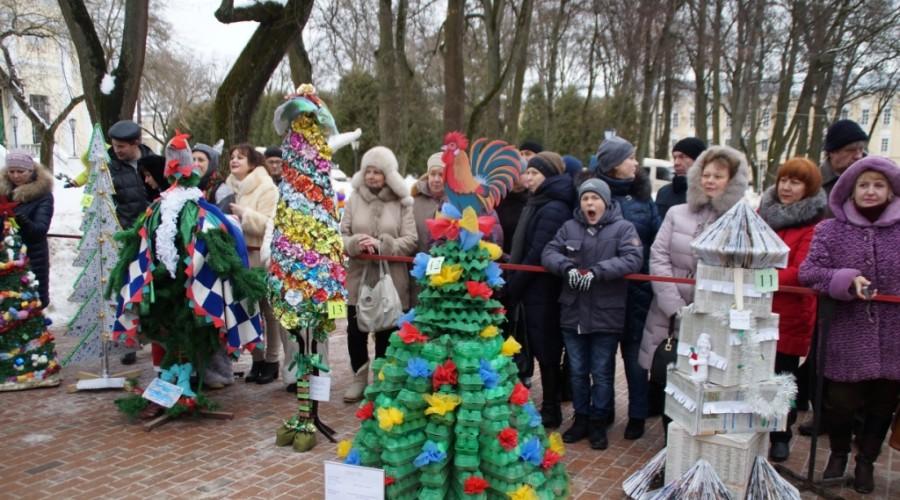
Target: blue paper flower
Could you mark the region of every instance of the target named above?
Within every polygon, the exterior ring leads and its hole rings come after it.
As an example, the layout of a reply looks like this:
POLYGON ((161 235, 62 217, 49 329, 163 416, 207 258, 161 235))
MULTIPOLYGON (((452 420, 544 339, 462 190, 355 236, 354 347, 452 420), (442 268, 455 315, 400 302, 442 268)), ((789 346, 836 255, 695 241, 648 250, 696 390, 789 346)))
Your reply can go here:
POLYGON ((432 371, 427 361, 418 357, 413 357, 408 360, 406 371, 409 376, 414 377, 431 377, 432 371))
POLYGON ((499 381, 499 377, 495 370, 491 366, 490 362, 481 358, 479 371, 482 381, 486 389, 492 389, 496 387, 499 381))
POLYGON ((460 229, 459 234, 459 238, 460 244, 463 250, 467 251, 477 245, 482 238, 484 234, 479 231, 474 232, 470 232, 464 229, 460 229))
POLYGON ((457 208, 452 204, 446 201, 441 208, 441 213, 445 216, 452 219, 461 219, 462 215, 458 208, 457 208))
POLYGON ((529 418, 529 427, 535 427, 539 426, 542 422, 541 416, 536 408, 532 402, 528 402, 523 406, 523 410, 528 414, 529 418))
POLYGON ((401 328, 404 323, 408 322, 412 324, 415 320, 416 315, 415 308, 411 308, 409 311, 401 315, 396 322, 396 327, 401 328))
POLYGON ((349 452, 344 461, 345 464, 354 465, 361 465, 361 460, 359 452, 357 449, 353 448, 349 452))
POLYGON ((505 285, 505 280, 501 277, 502 271, 499 265, 495 262, 490 262, 488 266, 485 271, 486 275, 486 280, 489 286, 495 288, 505 285))
POLYGON ((532 437, 521 446, 520 451, 520 458, 524 461, 536 466, 539 466, 542 462, 544 453, 542 445, 537 437, 532 437))
POLYGON ((413 463, 417 467, 422 467, 431 463, 436 463, 442 461, 446 458, 446 453, 440 449, 438 445, 432 441, 428 440, 424 445, 422 451, 415 459, 413 463))
POLYGON ((424 279, 427 267, 430 257, 427 253, 421 252, 415 256, 413 263, 413 267, 409 274, 416 279, 424 279))

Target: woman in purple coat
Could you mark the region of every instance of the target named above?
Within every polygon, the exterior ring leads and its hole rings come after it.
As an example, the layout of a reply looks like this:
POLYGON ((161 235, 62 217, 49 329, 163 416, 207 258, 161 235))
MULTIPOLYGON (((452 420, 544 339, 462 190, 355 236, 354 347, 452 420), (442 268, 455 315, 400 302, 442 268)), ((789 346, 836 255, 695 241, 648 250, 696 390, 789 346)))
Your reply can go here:
POLYGON ((864 428, 858 436, 854 489, 861 493, 870 493, 874 490, 873 470, 900 394, 900 305, 870 301, 874 294, 900 295, 900 251, 900 198, 900 167, 887 158, 871 156, 857 161, 840 176, 829 197, 829 206, 835 217, 817 225, 808 256, 800 268, 800 282, 830 296, 836 301, 831 328, 826 341, 824 374, 828 381, 825 398, 827 426, 831 444, 831 454, 824 473, 825 480, 844 476, 850 450, 852 419, 857 412, 865 415, 864 428))

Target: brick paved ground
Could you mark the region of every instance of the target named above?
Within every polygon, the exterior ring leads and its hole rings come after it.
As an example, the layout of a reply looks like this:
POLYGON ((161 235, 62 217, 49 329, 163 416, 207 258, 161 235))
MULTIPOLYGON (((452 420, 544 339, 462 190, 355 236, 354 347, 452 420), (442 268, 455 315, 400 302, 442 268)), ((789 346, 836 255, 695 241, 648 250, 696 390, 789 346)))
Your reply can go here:
MULTIPOLYGON (((182 419, 148 433, 123 418, 112 404, 118 392, 86 392, 71 394, 60 388, 0 394, 0 498, 236 498, 322 498, 322 461, 334 458, 335 446, 323 440, 311 453, 300 454, 274 446, 274 432, 283 418, 291 416, 295 402, 279 382, 263 386, 238 381, 232 387, 209 394, 227 410, 235 413, 232 421, 182 419)), ((645 438, 631 443, 621 438, 627 418, 625 379, 618 371, 617 420, 610 432, 610 449, 600 452, 590 450, 585 442, 569 446, 565 459, 571 475, 573 498, 623 498, 620 482, 661 448, 663 440, 659 419, 650 420, 645 438)), ((900 452, 884 453, 876 466, 876 493, 863 497, 846 488, 839 491, 847 498, 896 498, 900 498, 900 452)), ((321 405, 323 419, 337 431, 340 438, 350 438, 356 429, 355 406, 336 402, 321 405)), ((349 377, 345 338, 340 332, 330 339, 334 377, 332 397, 339 401, 349 377)), ((792 457, 788 464, 792 469, 805 471, 809 439, 800 437, 794 440, 792 457)), ((138 367, 143 369, 142 382, 150 381, 149 348, 139 356, 138 367)), ((828 452, 821 449, 817 458, 817 470, 821 471, 828 452)), ((74 383, 74 367, 65 369, 66 383, 74 383)), ((60 351, 65 353, 73 341, 62 337, 60 351)), ((242 359, 235 369, 245 369, 250 361, 242 359)), ((571 405, 564 406, 565 417, 571 417, 571 405)))

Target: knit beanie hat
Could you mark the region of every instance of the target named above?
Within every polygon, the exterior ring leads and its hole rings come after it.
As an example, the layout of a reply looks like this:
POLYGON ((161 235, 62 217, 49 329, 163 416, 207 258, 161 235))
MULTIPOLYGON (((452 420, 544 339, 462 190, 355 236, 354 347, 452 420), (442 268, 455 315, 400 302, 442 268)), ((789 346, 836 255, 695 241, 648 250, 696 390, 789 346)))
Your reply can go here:
POLYGON ((868 141, 869 137, 859 125, 854 121, 847 119, 842 119, 831 125, 827 130, 823 149, 827 152, 836 151, 851 143, 861 141, 868 141))
POLYGON ((282 151, 279 147, 275 146, 270 146, 265 149, 264 154, 264 158, 276 157, 281 158, 282 156, 282 151))
POLYGON ((672 149, 672 152, 680 152, 688 156, 693 160, 696 160, 699 156, 706 148, 706 144, 698 138, 694 137, 686 137, 676 142, 672 149))
POLYGON ((525 150, 530 151, 536 154, 544 151, 542 145, 535 141, 530 140, 526 140, 519 145, 518 149, 521 151, 525 150))
POLYGON ((13 167, 20 168, 27 170, 33 170, 35 167, 35 163, 30 154, 23 150, 11 150, 6 154, 5 164, 8 169, 13 167))
POLYGON ((443 152, 438 152, 431 155, 428 159, 426 165, 426 173, 432 169, 437 167, 444 168, 445 166, 442 158, 443 152))
POLYGON ((538 171, 547 178, 562 174, 565 170, 565 166, 563 160, 557 153, 551 152, 542 152, 529 159, 528 163, 526 168, 533 168, 538 171))
POLYGON ((613 169, 619 165, 633 154, 635 150, 634 146, 629 142, 617 136, 613 136, 605 140, 599 147, 597 151, 597 166, 599 171, 604 174, 609 174, 613 169))
POLYGON ((565 167, 565 172, 574 179, 583 171, 583 163, 579 159, 574 156, 570 155, 563 155, 563 159, 565 167))
POLYGON ((210 146, 202 143, 198 143, 193 146, 192 151, 196 152, 197 151, 204 153, 207 157, 209 161, 209 165, 207 171, 209 173, 218 169, 223 143, 221 140, 214 146, 210 146))
POLYGON ((607 208, 609 207, 611 198, 611 192, 609 187, 606 182, 598 178, 590 178, 581 184, 578 189, 579 201, 583 195, 588 192, 592 192, 600 196, 607 208))

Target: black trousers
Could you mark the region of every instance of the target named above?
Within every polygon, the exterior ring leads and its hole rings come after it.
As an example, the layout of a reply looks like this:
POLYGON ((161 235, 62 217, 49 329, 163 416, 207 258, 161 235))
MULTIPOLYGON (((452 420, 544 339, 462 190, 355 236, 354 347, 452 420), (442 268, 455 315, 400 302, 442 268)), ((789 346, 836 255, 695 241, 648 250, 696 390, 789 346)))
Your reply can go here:
MULTIPOLYGON (((800 373, 799 364, 799 356, 776 353, 775 362, 775 372, 778 374, 793 374, 798 381, 804 375, 800 373)), ((781 442, 789 442, 792 437, 791 427, 797 421, 797 408, 791 408, 788 415, 786 430, 781 432, 770 432, 770 443, 781 442)))
MULTIPOLYGON (((348 305, 347 309, 348 315, 347 319, 348 323, 347 330, 347 344, 352 369, 355 374, 363 365, 369 361, 368 346, 368 332, 361 331, 357 322, 357 314, 356 307, 352 305, 348 305)), ((381 358, 385 356, 390 336, 395 330, 393 329, 384 330, 375 333, 375 358, 381 358)))
POLYGON ((864 416, 863 430, 858 437, 860 454, 873 461, 877 458, 882 444, 892 421, 892 417, 900 395, 900 382, 886 379, 879 379, 857 382, 841 382, 829 380, 825 396, 825 416, 828 426, 832 453, 845 454, 851 452, 851 431, 854 417, 858 412, 864 416))

